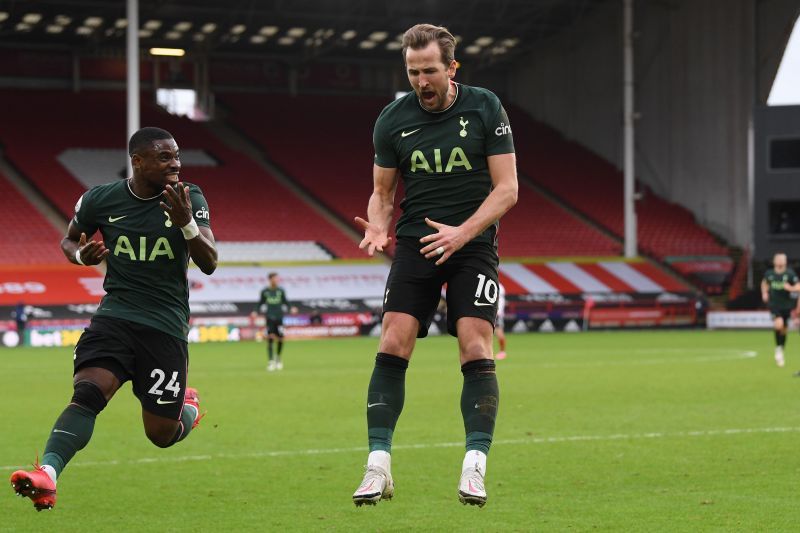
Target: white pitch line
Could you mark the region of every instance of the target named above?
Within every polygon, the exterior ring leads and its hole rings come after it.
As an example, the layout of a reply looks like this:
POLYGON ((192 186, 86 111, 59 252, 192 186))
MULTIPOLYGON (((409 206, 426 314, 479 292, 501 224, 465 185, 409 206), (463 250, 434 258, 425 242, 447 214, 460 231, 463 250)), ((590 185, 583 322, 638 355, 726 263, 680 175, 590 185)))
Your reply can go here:
MULTIPOLYGON (((493 445, 528 445, 584 442, 638 440, 691 437, 727 436, 753 434, 788 433, 800 432, 800 427, 768 427, 766 428, 739 428, 708 430, 697 430, 670 432, 656 432, 601 435, 578 435, 554 437, 536 437, 513 439, 501 439, 493 441, 493 445)), ((369 451, 366 446, 349 447, 270 451, 235 454, 224 453, 173 457, 165 456, 123 460, 97 461, 79 461, 70 464, 70 468, 79 467, 136 465, 140 464, 206 461, 218 459, 249 459, 317 455, 364 452, 369 451)), ((425 449, 463 447, 464 441, 452 442, 394 445, 392 449, 425 449)), ((0 470, 11 470, 25 467, 25 465, 0 465, 0 470)))
POLYGON ((638 359, 619 361, 601 361, 573 362, 534 364, 535 367, 544 368, 558 368, 589 367, 621 366, 638 365, 654 365, 680 363, 699 363, 737 360, 755 358, 758 352, 752 351, 746 351, 736 354, 712 356, 703 356, 691 358, 670 358, 648 359, 638 359))

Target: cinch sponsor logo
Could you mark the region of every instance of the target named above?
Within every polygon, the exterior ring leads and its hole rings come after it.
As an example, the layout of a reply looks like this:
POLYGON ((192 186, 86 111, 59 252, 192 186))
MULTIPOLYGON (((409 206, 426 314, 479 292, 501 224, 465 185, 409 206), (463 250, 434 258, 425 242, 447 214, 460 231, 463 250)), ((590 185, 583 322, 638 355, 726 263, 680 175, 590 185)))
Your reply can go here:
POLYGON ((511 133, 511 129, 510 124, 506 125, 506 124, 501 122, 498 128, 496 128, 495 133, 498 137, 499 136, 505 135, 511 133))
POLYGON ((201 219, 210 220, 210 213, 206 208, 204 205, 201 209, 196 211, 195 216, 197 218, 201 219))

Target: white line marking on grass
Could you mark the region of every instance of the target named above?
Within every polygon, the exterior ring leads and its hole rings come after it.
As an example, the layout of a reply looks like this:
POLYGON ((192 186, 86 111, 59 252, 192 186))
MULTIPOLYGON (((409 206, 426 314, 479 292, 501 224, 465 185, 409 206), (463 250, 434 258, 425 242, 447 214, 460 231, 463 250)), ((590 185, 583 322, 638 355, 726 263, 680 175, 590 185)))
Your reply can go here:
MULTIPOLYGON (((599 435, 582 435, 543 437, 531 437, 515 439, 499 439, 494 441, 494 445, 527 445, 611 441, 638 440, 673 438, 727 436, 754 434, 800 433, 800 427, 768 427, 766 428, 740 428, 709 430, 700 430, 599 435)), ((207 461, 221 459, 251 459, 281 457, 292 457, 364 452, 369 451, 366 446, 349 447, 269 451, 246 453, 222 453, 201 455, 146 457, 137 459, 98 461, 77 461, 70 464, 70 468, 77 467, 134 465, 146 464, 207 461)), ((448 442, 393 445, 393 449, 426 449, 464 447, 464 441, 448 442)), ((24 465, 0 465, 0 470, 11 470, 27 467, 24 465)))
POLYGON ((754 358, 758 355, 756 351, 745 351, 740 353, 723 355, 679 358, 635 359, 620 361, 601 361, 569 362, 554 363, 534 364, 534 366, 541 368, 603 367, 608 366, 649 365, 669 364, 678 363, 699 363, 725 361, 737 360, 754 358))

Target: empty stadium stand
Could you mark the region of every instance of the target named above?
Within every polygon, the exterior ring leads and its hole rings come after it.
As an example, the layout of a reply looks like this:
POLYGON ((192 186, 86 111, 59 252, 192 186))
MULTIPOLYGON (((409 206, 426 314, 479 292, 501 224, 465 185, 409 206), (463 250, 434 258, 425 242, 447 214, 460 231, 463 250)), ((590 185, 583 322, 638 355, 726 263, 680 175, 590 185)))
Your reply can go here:
MULTIPOLYGON (((353 216, 364 215, 371 190, 372 130, 375 119, 388 100, 374 97, 265 95, 230 93, 219 96, 230 122, 261 148, 268 158, 309 194, 351 227, 353 216)), ((609 163, 514 108, 514 132, 521 178, 519 204, 501 221, 501 254, 506 257, 618 256, 622 245, 526 183, 527 178, 618 237, 623 234, 621 173, 609 163)), ((211 204, 216 238, 233 243, 261 242, 308 243, 274 248, 268 255, 280 250, 296 250, 303 258, 330 257, 364 258, 352 239, 250 158, 222 142, 202 125, 162 112, 145 93, 142 97, 142 124, 156 124, 171 131, 187 154, 182 176, 202 187, 211 204)), ((125 94, 119 91, 92 91, 24 90, 4 89, 0 97, 15 102, 0 122, 0 140, 6 157, 68 218, 85 188, 98 181, 124 176, 124 152, 116 172, 111 172, 117 152, 124 143, 125 94), (103 172, 93 172, 85 160, 91 157, 103 162, 103 172)), ((689 211, 647 192, 638 205, 639 241, 642 252, 663 261, 714 256, 724 260, 727 254, 710 233, 696 223, 689 211)), ((255 257, 253 246, 229 246, 239 260, 255 257)))
MULTIPOLYGON (((623 182, 621 172, 608 162, 579 145, 565 139, 556 131, 535 121, 519 109, 513 109, 514 135, 518 150, 526 154, 517 161, 520 171, 573 207, 620 237, 624 236, 623 201, 623 182)), ((727 250, 717 242, 713 235, 695 221, 691 213, 681 206, 668 202, 645 189, 637 206, 638 234, 640 250, 661 260, 674 256, 704 255, 713 256, 727 256, 727 250)))
POLYGON ((6 265, 10 264, 25 265, 48 263, 63 263, 65 259, 58 245, 63 235, 47 220, 38 211, 8 180, 6 176, 0 173, 0 195, 6 227, 6 231, 0 232, 0 264, 6 265))
MULTIPOLYGON (((318 241, 336 257, 363 257, 353 240, 319 214, 250 159, 230 148, 208 133, 202 125, 164 113, 151 103, 150 95, 142 94, 142 124, 162 126, 174 135, 182 149, 196 149, 210 154, 217 162, 217 166, 184 164, 182 178, 200 185, 211 204, 215 236, 223 241, 318 241)), ((76 201, 86 187, 70 173, 58 159, 60 155, 75 149, 111 149, 125 146, 125 93, 117 91, 86 91, 75 94, 66 91, 46 90, 36 91, 2 90, 0 98, 15 102, 0 124, 0 138, 7 158, 67 217, 71 216, 76 201)), ((120 163, 119 174, 107 176, 106 181, 121 177, 124 172, 124 158, 120 163)), ((96 175, 88 181, 97 181, 96 175)))

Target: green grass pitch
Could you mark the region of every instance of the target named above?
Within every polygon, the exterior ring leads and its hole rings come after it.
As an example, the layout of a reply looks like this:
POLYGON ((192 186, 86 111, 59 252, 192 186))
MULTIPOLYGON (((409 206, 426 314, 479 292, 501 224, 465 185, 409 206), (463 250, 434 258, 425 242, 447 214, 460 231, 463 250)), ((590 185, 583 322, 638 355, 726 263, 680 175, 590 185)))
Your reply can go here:
MULTIPOLYGON (((405 409, 397 427, 393 457, 396 498, 373 507, 354 508, 350 498, 361 478, 366 457, 365 396, 376 347, 375 339, 288 342, 285 349, 286 370, 272 374, 265 372, 265 345, 256 343, 191 345, 190 384, 198 388, 207 417, 187 440, 168 450, 155 449, 143 435, 138 404, 126 385, 98 419, 92 442, 70 464, 60 479, 56 509, 36 514, 29 500, 15 498, 9 485, 0 499, 0 531, 315 531, 796 531, 800 522, 798 491, 800 424, 798 417, 799 380, 790 374, 800 368, 800 339, 795 333, 787 343, 788 368, 778 369, 772 359, 772 335, 768 332, 666 332, 509 335, 509 359, 497 363, 501 389, 500 413, 487 473, 488 504, 483 509, 462 506, 455 496, 463 451, 463 427, 459 407, 461 381, 454 339, 441 337, 421 340, 408 372, 405 409)), ((42 452, 51 425, 71 396, 72 352, 68 349, 0 350, 0 472, 4 477, 42 452)))

